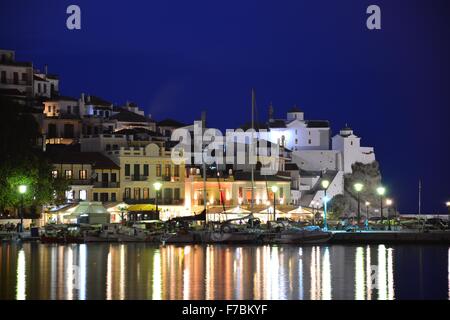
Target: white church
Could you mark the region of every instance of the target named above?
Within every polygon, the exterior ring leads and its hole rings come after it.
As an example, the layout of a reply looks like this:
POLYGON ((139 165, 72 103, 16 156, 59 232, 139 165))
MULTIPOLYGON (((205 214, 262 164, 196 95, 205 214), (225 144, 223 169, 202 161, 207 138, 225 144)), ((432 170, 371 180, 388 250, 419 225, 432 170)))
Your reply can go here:
POLYGON ((352 165, 357 162, 368 164, 375 161, 374 148, 361 146, 361 138, 355 135, 352 129, 347 126, 330 139, 331 129, 328 121, 318 120, 305 120, 303 111, 296 107, 292 108, 287 114, 286 119, 273 119, 273 107, 269 106, 269 120, 268 124, 269 130, 267 139, 291 151, 291 162, 296 164, 300 171, 300 182, 298 190, 292 189, 291 199, 298 204, 309 207, 323 203, 324 192, 320 186, 322 178, 330 181, 330 185, 327 191, 327 195, 330 199, 336 195, 344 193, 344 174, 352 173, 352 165))

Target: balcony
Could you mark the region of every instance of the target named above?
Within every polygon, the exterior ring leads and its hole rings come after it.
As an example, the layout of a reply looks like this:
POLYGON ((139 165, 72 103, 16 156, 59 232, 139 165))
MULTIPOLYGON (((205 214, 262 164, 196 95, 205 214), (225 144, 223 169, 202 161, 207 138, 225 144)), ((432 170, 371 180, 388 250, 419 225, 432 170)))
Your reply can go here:
POLYGON ((79 185, 83 186, 88 185, 93 185, 94 183, 93 179, 69 179, 69 185, 75 186, 79 185))
POLYGON ((0 83, 2 84, 15 85, 31 86, 31 82, 27 80, 23 80, 5 79, 1 79, 0 83))
MULTIPOLYGON (((128 204, 155 204, 155 198, 143 199, 137 199, 127 198, 125 194, 123 196, 123 201, 127 203, 128 204)), ((184 199, 158 199, 158 205, 183 205, 184 203, 184 199)))
POLYGON ((106 181, 106 182, 101 181, 98 181, 94 182, 94 187, 97 188, 118 188, 120 187, 120 183, 118 182, 110 182, 106 181))
POLYGON ((148 180, 148 176, 140 175, 132 175, 131 177, 131 181, 146 181, 148 180))

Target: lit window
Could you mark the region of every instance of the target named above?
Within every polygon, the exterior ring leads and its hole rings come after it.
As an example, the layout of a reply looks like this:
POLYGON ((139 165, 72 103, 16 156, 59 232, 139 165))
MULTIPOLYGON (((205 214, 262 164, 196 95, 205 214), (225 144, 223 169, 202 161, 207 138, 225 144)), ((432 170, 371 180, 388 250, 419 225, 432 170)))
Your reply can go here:
POLYGON ((52 178, 56 178, 54 179, 58 178, 58 170, 53 170, 51 174, 52 174, 52 178))
POLYGON ((72 170, 65 170, 65 178, 68 179, 72 179, 72 170))
POLYGON ((157 177, 161 177, 161 173, 162 169, 160 164, 157 164, 156 167, 156 175, 157 177))
POLYGON ((66 191, 65 195, 67 200, 73 200, 74 198, 74 191, 72 190, 68 191, 66 191))
POLYGON ((84 180, 87 179, 87 170, 80 170, 79 173, 79 178, 80 180, 84 180))
POLYGON ((79 192, 79 196, 80 200, 84 201, 87 200, 87 191, 85 190, 80 190, 79 192))

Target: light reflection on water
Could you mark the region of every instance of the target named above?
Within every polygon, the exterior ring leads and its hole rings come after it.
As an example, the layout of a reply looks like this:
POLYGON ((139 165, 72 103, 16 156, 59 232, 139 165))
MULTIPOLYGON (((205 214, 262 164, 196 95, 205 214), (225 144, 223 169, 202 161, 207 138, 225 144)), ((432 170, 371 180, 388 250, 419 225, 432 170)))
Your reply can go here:
MULTIPOLYGON (((430 284, 437 288, 435 293, 426 293, 437 299, 450 299, 450 248, 439 246, 391 246, 379 245, 367 246, 248 246, 157 246, 142 244, 104 244, 76 245, 2 244, 0 252, 0 299, 154 299, 209 299, 323 299, 371 299, 390 300, 402 297, 402 290, 410 294, 420 277, 420 288, 430 284), (442 270, 442 294, 440 290, 441 283, 436 281, 436 275, 418 269, 427 267, 427 252, 443 259, 433 258, 431 268, 435 274, 442 270), (421 274, 411 277, 411 271, 421 274), (417 255, 422 261, 414 260, 417 255)), ((422 298, 425 292, 418 292, 414 298, 422 298)))

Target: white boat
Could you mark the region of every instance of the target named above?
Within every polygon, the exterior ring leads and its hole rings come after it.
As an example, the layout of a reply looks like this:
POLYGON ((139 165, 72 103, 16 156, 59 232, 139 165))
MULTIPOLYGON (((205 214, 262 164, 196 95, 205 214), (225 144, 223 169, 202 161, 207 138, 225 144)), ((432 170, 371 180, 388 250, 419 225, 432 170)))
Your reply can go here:
POLYGON ((316 244, 325 243, 329 241, 332 237, 332 233, 323 231, 318 228, 303 228, 291 227, 275 233, 268 237, 269 243, 286 244, 316 244))

